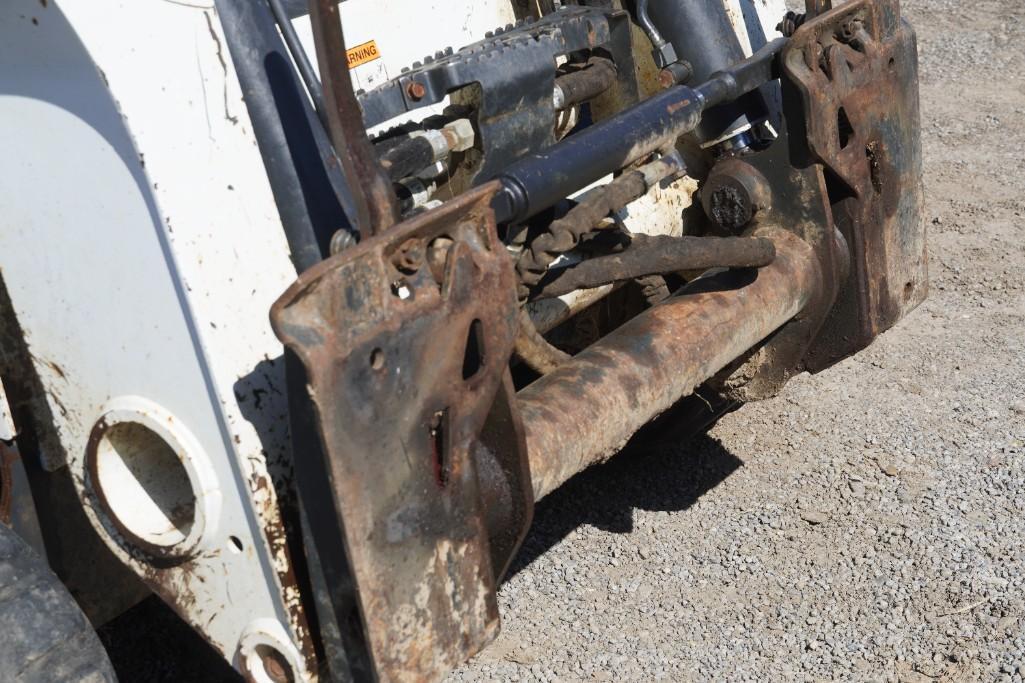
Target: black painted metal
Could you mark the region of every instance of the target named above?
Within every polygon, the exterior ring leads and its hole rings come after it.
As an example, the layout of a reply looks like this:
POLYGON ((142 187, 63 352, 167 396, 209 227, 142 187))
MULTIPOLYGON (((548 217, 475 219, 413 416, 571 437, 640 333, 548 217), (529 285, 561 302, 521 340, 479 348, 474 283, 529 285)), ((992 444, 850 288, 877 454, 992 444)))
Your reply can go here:
MULTIPOLYGON (((744 59, 744 54, 733 27, 720 0, 650 0, 647 4, 651 23, 656 26, 663 37, 672 44, 679 59, 687 61, 693 70, 693 81, 700 82, 707 80, 716 73, 744 59)), ((753 120, 764 117, 765 105, 758 93, 752 93, 738 101, 726 104, 709 111, 695 132, 702 142, 717 140, 732 131, 744 128, 753 120)))
POLYGON ((354 207, 351 193, 342 176, 325 132, 302 88, 268 4, 249 0, 214 0, 240 85, 296 269, 301 272, 323 259, 329 252, 330 239, 337 229, 351 229, 354 207))
POLYGON ((459 102, 476 108, 477 147, 482 157, 475 175, 476 182, 490 179, 504 166, 528 152, 539 150, 553 143, 556 115, 553 100, 556 72, 556 57, 609 44, 613 40, 612 17, 626 14, 583 7, 571 7, 539 20, 524 21, 493 33, 483 40, 458 50, 450 47, 426 57, 396 78, 368 92, 358 94, 365 125, 371 127, 405 113, 442 102, 452 92, 476 83, 480 90, 475 94, 468 89, 458 95, 459 102))
POLYGON ((294 28, 281 0, 268 0, 283 39, 293 59, 313 102, 316 111, 325 125, 323 93, 323 88, 318 75, 311 62, 294 28))
POLYGON ((500 223, 517 222, 536 214, 577 190, 674 143, 678 137, 695 129, 708 108, 733 100, 773 79, 775 58, 786 42, 781 39, 769 44, 750 58, 720 72, 696 88, 680 85, 669 88, 611 118, 591 126, 538 153, 526 157, 502 171, 498 178, 503 183, 503 191, 496 196, 495 211, 500 223))

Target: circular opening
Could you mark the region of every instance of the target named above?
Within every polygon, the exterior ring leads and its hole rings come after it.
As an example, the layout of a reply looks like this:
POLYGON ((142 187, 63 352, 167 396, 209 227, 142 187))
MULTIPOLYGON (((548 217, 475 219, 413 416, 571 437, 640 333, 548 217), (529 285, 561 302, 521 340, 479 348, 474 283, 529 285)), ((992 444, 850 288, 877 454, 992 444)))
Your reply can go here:
POLYGON ((186 470, 174 449, 158 434, 142 424, 131 422, 120 422, 109 426, 100 437, 95 454, 95 468, 96 486, 112 519, 123 532, 146 544, 162 548, 170 548, 186 540, 196 519, 196 496, 186 470))
POLYGON ((253 678, 261 683, 293 683, 294 675, 286 657, 272 646, 265 644, 257 644, 247 667, 253 675, 253 678))
POLYGON ((244 547, 242 541, 238 537, 234 536, 229 536, 229 547, 232 552, 237 553, 241 553, 244 547))
POLYGON ((373 370, 380 370, 384 365, 384 354, 383 350, 379 348, 374 348, 370 355, 370 364, 373 370))

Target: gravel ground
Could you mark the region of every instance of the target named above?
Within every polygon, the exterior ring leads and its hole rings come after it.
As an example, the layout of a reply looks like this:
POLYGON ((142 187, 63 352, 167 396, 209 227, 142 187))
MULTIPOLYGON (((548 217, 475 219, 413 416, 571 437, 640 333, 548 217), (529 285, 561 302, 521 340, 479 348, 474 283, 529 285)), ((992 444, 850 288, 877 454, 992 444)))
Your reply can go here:
POLYGON ((516 574, 499 592, 504 628, 497 641, 449 681, 704 680, 1022 680, 1025 675, 1025 552, 1025 490, 1022 485, 1025 432, 1025 257, 1020 225, 1024 211, 1025 11, 1024 3, 905 0, 905 12, 919 31, 932 289, 929 301, 867 351, 818 376, 800 376, 776 399, 747 407, 723 419, 705 438, 663 452, 633 453, 578 477, 540 506, 516 574))
MULTIPOLYGON (((449 681, 884 680, 889 681, 1022 680, 1025 675, 1025 553, 1025 490, 1022 485, 1025 432, 1025 252, 1019 227, 1025 207, 1025 49, 1025 6, 1020 0, 963 3, 956 0, 905 0, 905 12, 919 31, 932 289, 929 301, 867 351, 818 376, 797 378, 774 400, 749 406, 724 418, 709 434, 683 446, 630 454, 579 476, 539 506, 533 530, 500 597, 504 629, 494 644, 449 681)), ((102 632, 122 680, 230 680, 235 678, 193 634, 159 637, 182 629, 161 604, 148 601, 102 632)))

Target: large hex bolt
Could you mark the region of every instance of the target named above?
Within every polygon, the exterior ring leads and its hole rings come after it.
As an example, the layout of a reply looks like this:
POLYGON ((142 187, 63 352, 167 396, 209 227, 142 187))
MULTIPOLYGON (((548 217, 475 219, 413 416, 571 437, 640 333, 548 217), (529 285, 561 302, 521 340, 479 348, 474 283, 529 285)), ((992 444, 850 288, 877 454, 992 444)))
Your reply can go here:
POLYGON ((767 180, 759 171, 747 163, 737 158, 722 160, 712 169, 701 191, 702 206, 708 218, 718 225, 732 232, 739 232, 752 221, 759 211, 767 210, 771 205, 771 193, 767 180))

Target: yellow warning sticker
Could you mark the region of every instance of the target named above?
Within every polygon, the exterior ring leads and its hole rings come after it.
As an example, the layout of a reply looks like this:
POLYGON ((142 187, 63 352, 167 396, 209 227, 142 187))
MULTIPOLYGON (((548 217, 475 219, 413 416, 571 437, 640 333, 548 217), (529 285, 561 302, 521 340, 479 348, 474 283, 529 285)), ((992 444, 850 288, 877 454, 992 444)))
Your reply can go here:
POLYGON ((381 56, 376 45, 376 41, 372 40, 347 50, 346 55, 348 68, 352 69, 366 63, 379 59, 381 56))

